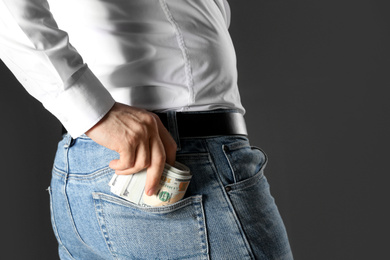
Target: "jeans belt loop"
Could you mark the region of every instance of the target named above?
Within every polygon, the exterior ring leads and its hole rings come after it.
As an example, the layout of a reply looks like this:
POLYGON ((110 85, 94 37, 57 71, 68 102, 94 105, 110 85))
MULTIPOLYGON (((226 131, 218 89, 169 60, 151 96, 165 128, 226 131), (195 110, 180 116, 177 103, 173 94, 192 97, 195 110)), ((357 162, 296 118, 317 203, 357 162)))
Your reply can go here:
POLYGON ((167 112, 167 129, 175 141, 177 145, 177 151, 180 151, 181 149, 180 143, 180 139, 177 121, 177 115, 176 111, 172 111, 172 110, 167 112))

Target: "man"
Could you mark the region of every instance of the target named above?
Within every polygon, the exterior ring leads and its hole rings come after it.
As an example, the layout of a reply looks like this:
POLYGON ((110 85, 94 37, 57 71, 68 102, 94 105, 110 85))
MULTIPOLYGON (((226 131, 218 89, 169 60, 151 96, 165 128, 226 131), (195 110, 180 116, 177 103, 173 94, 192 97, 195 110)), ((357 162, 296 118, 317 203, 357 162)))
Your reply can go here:
POLYGON ((227 2, 222 0, 129 0, 125 1, 93 0, 46 1, 42 0, 0 0, 0 57, 27 90, 61 121, 67 131, 58 147, 50 190, 53 229, 59 244, 60 259, 292 259, 286 232, 263 172, 267 159, 263 151, 249 145, 243 118, 244 110, 238 94, 235 53, 229 34, 230 10, 227 2), (147 168, 145 192, 149 196, 156 194, 165 162, 173 166, 176 160, 190 167, 193 177, 184 199, 169 206, 157 207, 142 207, 122 199, 111 193, 107 184, 114 174, 133 174, 147 168))

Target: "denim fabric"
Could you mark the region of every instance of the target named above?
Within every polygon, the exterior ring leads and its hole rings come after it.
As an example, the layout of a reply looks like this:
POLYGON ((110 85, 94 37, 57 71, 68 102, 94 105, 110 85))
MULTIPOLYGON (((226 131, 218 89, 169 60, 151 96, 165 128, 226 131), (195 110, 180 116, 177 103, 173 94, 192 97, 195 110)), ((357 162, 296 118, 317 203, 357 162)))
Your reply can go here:
POLYGON ((118 158, 118 154, 97 144, 85 135, 73 140, 69 135, 65 135, 59 144, 54 166, 50 191, 53 229, 59 244, 59 254, 62 259, 239 259, 293 259, 284 225, 270 191, 264 171, 267 161, 267 156, 261 149, 251 146, 247 138, 239 136, 221 136, 217 137, 180 139, 180 148, 176 160, 190 167, 193 177, 184 199, 170 206, 144 208, 127 201, 111 193, 108 184, 114 172, 107 166, 111 160, 118 158))

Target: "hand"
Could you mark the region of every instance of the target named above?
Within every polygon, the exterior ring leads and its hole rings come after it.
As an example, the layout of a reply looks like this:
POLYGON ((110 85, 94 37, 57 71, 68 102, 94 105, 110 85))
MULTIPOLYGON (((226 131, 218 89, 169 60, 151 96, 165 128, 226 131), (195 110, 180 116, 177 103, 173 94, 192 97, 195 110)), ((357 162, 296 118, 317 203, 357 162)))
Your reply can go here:
POLYGON ((118 160, 114 160, 110 162, 109 167, 115 170, 115 174, 132 174, 147 168, 147 174, 145 188, 146 194, 150 196, 156 193, 166 161, 169 165, 174 165, 177 146, 174 140, 162 123, 157 115, 148 111, 118 103, 115 103, 111 109, 96 125, 86 132, 86 135, 99 144, 104 146, 119 153, 120 157, 118 160))

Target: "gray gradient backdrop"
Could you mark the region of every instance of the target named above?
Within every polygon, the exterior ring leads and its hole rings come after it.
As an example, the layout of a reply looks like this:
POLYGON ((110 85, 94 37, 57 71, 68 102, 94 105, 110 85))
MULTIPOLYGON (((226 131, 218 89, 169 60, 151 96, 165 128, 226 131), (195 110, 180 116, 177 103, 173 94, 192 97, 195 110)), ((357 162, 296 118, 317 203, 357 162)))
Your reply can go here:
MULTIPOLYGON (((289 0, 238 1, 230 0, 233 12, 231 32, 238 54, 239 82, 243 103, 247 110, 246 117, 252 144, 264 148, 270 159, 266 171, 273 193, 286 224, 296 260, 352 260, 384 259, 387 254, 389 225, 388 196, 389 118, 390 108, 387 91, 389 87, 389 6, 386 1, 340 0, 329 1, 289 0)), ((1 147, 0 162, 2 166, 1 211, 3 241, 1 247, 2 259, 57 259, 56 241, 51 229, 49 213, 49 199, 46 189, 49 184, 52 161, 60 133, 60 123, 23 89, 5 67, 0 63, 1 85, 0 89, 1 147)))

